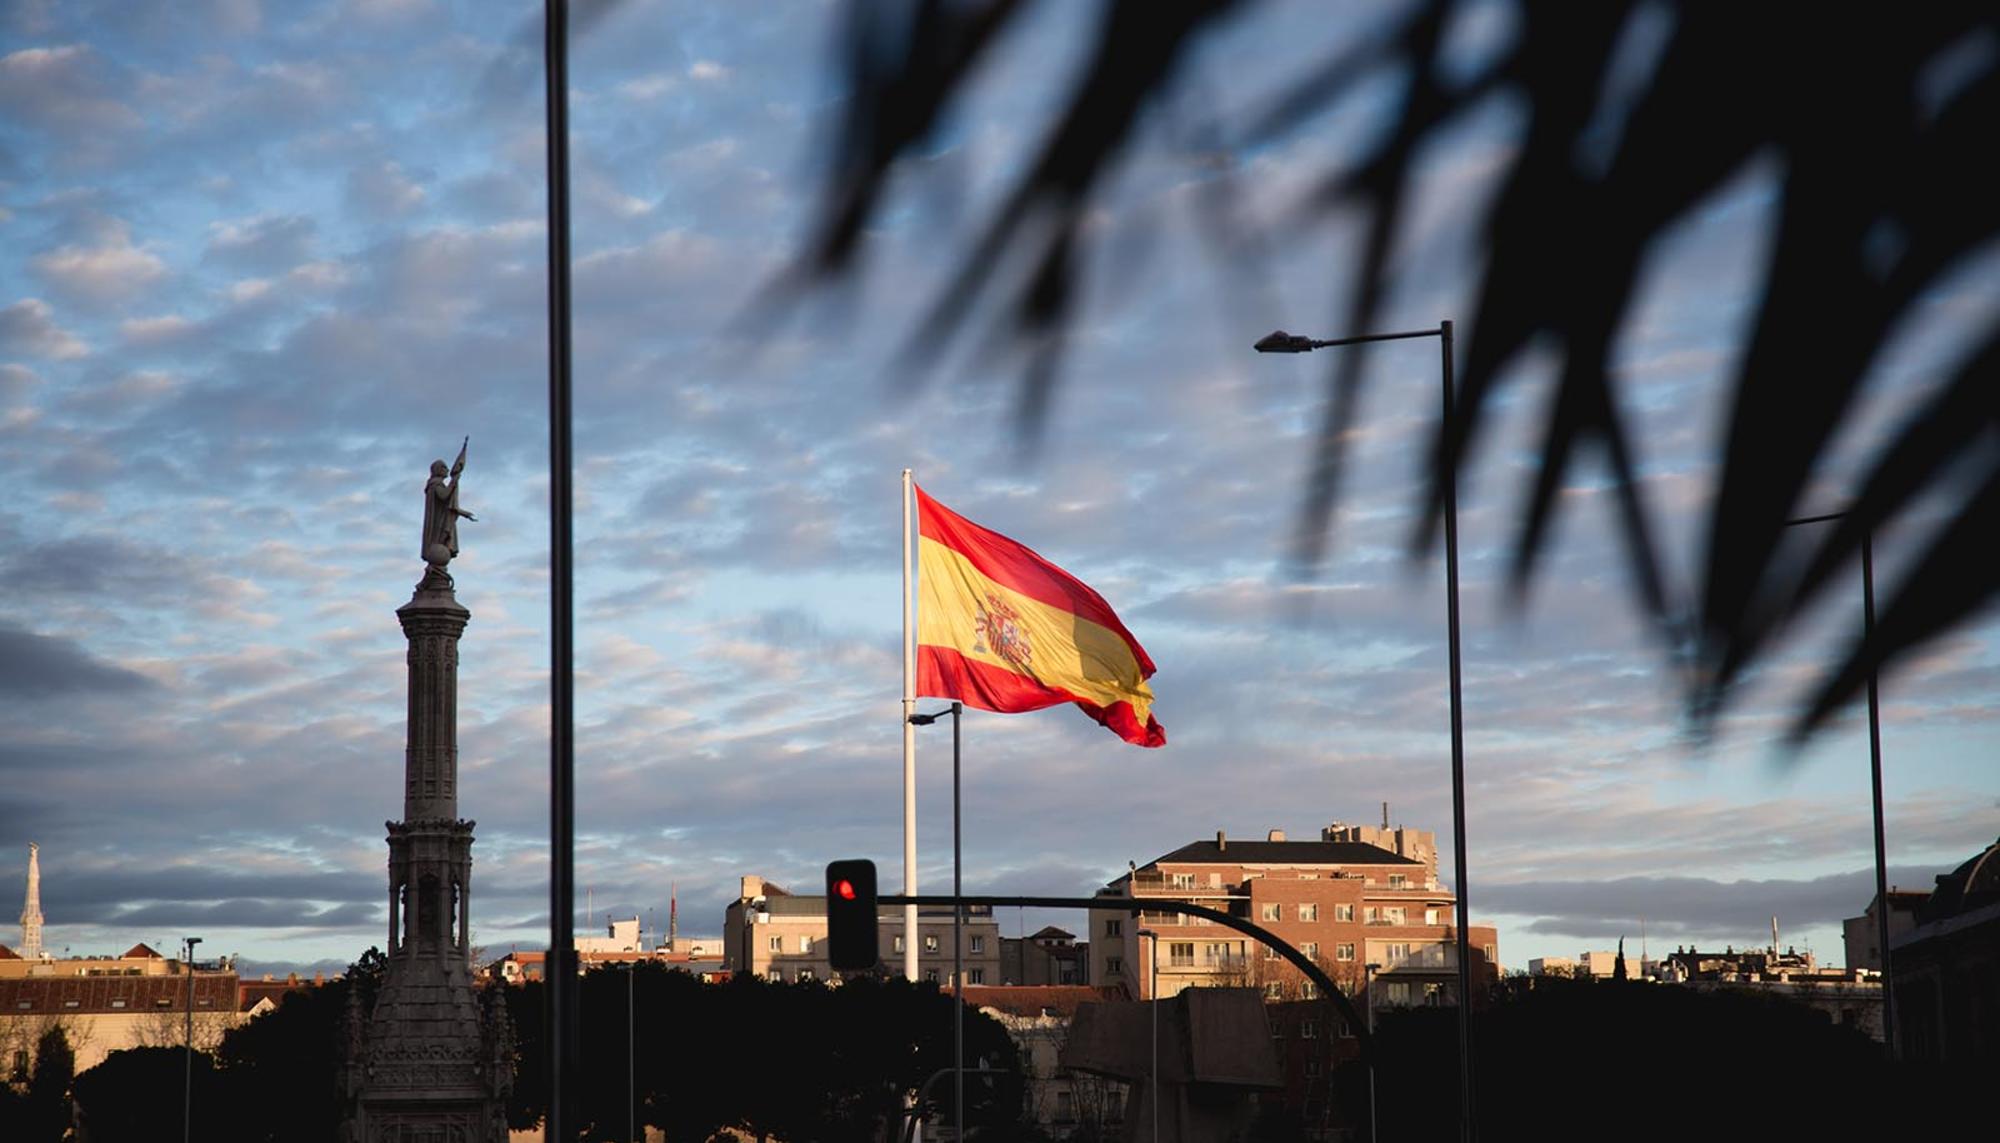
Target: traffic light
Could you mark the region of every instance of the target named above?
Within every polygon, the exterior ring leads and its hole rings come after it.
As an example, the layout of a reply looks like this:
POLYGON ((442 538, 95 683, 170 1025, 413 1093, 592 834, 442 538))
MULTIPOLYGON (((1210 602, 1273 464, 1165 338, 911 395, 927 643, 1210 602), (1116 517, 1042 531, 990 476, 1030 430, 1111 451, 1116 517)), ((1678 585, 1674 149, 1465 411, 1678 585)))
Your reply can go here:
POLYGON ((873 862, 863 858, 830 862, 826 868, 826 892, 830 967, 837 971, 863 971, 874 968, 879 958, 876 867, 873 862))

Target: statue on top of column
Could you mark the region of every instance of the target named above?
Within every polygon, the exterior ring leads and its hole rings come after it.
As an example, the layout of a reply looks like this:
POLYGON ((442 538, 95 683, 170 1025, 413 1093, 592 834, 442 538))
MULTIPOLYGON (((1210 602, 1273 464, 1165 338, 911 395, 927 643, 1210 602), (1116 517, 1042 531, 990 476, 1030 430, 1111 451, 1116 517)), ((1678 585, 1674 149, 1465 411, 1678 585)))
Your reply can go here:
POLYGON ((477 521, 474 514, 459 507, 459 479, 466 462, 466 449, 470 445, 467 437, 455 461, 448 469, 442 458, 433 462, 426 487, 421 554, 430 570, 442 575, 448 562, 459 553, 458 534, 458 518, 477 521))

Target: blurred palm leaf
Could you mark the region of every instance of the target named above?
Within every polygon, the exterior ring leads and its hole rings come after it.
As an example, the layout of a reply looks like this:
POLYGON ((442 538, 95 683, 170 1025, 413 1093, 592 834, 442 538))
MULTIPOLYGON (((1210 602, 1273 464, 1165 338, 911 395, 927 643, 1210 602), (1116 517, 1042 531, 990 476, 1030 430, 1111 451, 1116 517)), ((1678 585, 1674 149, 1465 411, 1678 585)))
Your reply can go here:
MULTIPOLYGON (((1483 427, 1504 370, 1531 346, 1553 349, 1559 365, 1537 473, 1526 493, 1512 568, 1517 594, 1532 580, 1569 466, 1588 447, 1600 451, 1613 476, 1638 605, 1675 655, 1691 665, 1690 704, 1704 725, 1787 624, 1856 559, 1862 539, 1942 494, 1959 509, 1890 598, 1872 638, 1858 641, 1802 707, 1794 730, 1804 736, 1855 695, 1872 671, 1967 619, 2000 589, 2000 566, 1977 549, 2000 526, 2000 322, 1987 328, 1936 398, 1901 424, 1872 461, 1840 526, 1824 529, 1807 561, 1788 560, 1781 538, 1890 335, 1921 298, 1993 239, 2000 220, 2000 168, 1986 159, 2000 119, 2000 16, 1989 4, 1925 4, 1876 20, 1692 0, 1517 1, 1517 36, 1474 76, 1454 76, 1443 57, 1446 34, 1471 3, 1431 0, 1413 5, 1278 92, 1268 111, 1218 137, 1249 145, 1280 136, 1355 97, 1360 76, 1390 69, 1403 81, 1402 109, 1372 148, 1324 174, 1310 209, 1358 211, 1369 223, 1354 263, 1358 282, 1342 332, 1372 329, 1389 284, 1388 253, 1404 215, 1416 156, 1478 104, 1502 93, 1526 110, 1519 144, 1481 221, 1486 254, 1454 418, 1434 434, 1433 473, 1458 466, 1483 427), (1732 406, 1697 603, 1679 603, 1663 570, 1610 360, 1646 259, 1666 233, 1754 160, 1773 164, 1782 180, 1763 292, 1730 383, 1732 406), (1639 68, 1612 75, 1633 42, 1652 47, 1639 68)), ((1032 436, 1048 406, 1092 237, 1080 222, 1133 142, 1145 108, 1175 94, 1189 48, 1252 0, 1102 0, 1092 60, 1043 131, 1034 157, 988 220, 910 343, 920 363, 972 324, 1031 349, 1019 405, 1022 430, 1032 436)), ((856 1, 849 10, 844 63, 851 96, 803 271, 822 283, 854 274, 865 228, 882 212, 892 169, 927 145, 984 58, 1034 6, 1014 0, 856 1)), ((1343 441, 1360 405, 1361 353, 1339 355, 1297 534, 1297 560, 1309 571, 1322 559, 1339 496, 1343 441)), ((1416 546, 1435 542, 1443 487, 1431 480, 1416 546)))

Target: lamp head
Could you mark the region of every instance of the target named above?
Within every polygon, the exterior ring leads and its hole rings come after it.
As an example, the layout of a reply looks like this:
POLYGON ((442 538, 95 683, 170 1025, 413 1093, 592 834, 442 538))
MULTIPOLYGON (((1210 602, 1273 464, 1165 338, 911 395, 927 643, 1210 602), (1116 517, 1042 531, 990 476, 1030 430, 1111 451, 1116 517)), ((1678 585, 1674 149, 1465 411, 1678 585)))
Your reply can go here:
POLYGON ((1290 334, 1282 330, 1277 330, 1254 343, 1253 347, 1257 352, 1270 353, 1301 353, 1310 351, 1313 347, 1311 339, 1303 336, 1290 334))

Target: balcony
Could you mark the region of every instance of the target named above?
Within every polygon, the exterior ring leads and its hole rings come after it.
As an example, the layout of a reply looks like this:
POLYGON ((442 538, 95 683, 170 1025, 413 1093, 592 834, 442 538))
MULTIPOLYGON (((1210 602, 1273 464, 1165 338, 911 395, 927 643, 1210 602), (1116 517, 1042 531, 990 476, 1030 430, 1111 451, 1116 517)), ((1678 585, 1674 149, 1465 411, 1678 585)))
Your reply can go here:
POLYGON ((1389 974, 1398 971, 1417 971, 1455 969, 1456 965, 1455 946, 1448 944, 1438 945, 1426 945, 1411 949, 1407 955, 1400 958, 1392 957, 1385 953, 1370 952, 1370 957, 1382 964, 1382 973, 1389 974))
POLYGON ((1238 891, 1239 886, 1227 885, 1214 886, 1198 883, 1192 884, 1178 883, 1157 875, 1133 874, 1131 881, 1131 894, 1136 897, 1171 897, 1189 900, 1207 898, 1226 900, 1246 896, 1238 891))

